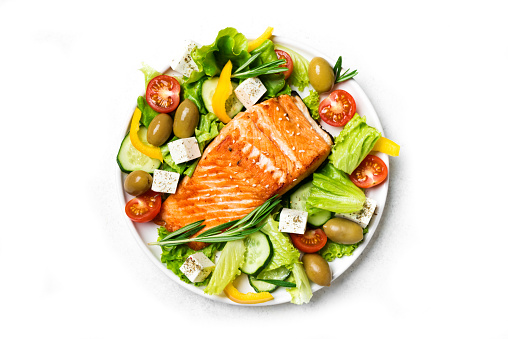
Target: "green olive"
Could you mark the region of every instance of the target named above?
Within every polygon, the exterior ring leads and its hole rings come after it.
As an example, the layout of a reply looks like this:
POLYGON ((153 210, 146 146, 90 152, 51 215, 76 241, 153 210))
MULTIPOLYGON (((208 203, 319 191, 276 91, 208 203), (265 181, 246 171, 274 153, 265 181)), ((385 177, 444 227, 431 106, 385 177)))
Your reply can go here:
POLYGON ((155 146, 161 146, 164 142, 168 140, 172 132, 173 126, 173 119, 169 114, 161 113, 156 116, 151 122, 148 128, 147 137, 147 141, 151 144, 155 146))
POLYGON ((308 72, 310 83, 315 90, 320 93, 329 91, 333 87, 335 79, 334 72, 332 68, 326 60, 320 57, 314 57, 311 61, 308 70, 308 72))
POLYGON ((314 254, 305 254, 302 259, 303 265, 307 275, 310 280, 319 285, 324 286, 330 286, 332 276, 330 268, 328 262, 324 259, 318 254, 312 253, 314 254))
POLYGON ((328 238, 337 243, 344 244, 355 244, 363 239, 363 228, 359 225, 349 220, 342 218, 332 218, 323 225, 323 229, 328 238))
POLYGON ((199 121, 199 112, 197 107, 190 99, 186 99, 179 105, 175 115, 173 129, 175 136, 182 138, 186 138, 191 137, 194 133, 199 121))
POLYGON ((126 177, 124 184, 124 188, 127 193, 131 195, 137 196, 142 194, 146 192, 151 188, 152 182, 152 176, 147 172, 140 170, 132 172, 126 177))

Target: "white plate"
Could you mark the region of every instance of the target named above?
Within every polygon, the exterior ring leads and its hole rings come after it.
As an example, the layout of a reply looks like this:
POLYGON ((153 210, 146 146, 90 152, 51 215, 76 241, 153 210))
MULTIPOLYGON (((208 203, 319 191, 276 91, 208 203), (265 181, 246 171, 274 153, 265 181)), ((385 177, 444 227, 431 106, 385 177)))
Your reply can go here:
MULTIPOLYGON (((213 300, 225 303, 244 306, 266 306, 290 302, 290 295, 282 287, 273 292, 274 299, 268 302, 260 304, 238 304, 231 301, 223 294, 216 296, 207 295, 200 288, 182 281, 160 261, 161 250, 159 246, 148 246, 147 243, 157 240, 157 225, 150 223, 134 223, 123 213, 127 224, 139 245, 157 267, 161 269, 171 280, 192 292, 213 300)), ((345 256, 330 263, 334 281, 347 270, 361 254, 372 238, 377 228, 384 209, 388 188, 389 176, 383 184, 366 190, 366 195, 375 200, 378 204, 376 212, 369 224, 369 231, 365 236, 363 241, 351 256, 345 256)), ((334 89, 339 88, 347 91, 354 97, 357 107, 357 111, 362 117, 367 116, 367 123, 383 133, 382 127, 375 110, 367 96, 354 79, 349 80, 335 85, 334 89)), ((309 60, 316 56, 324 57, 333 67, 338 56, 330 57, 312 48, 285 38, 274 37, 273 41, 297 52, 309 60)), ((118 187, 119 199, 123 207, 132 197, 123 191, 123 182, 126 176, 118 169, 116 178, 118 187)), ((242 293, 253 291, 248 282, 246 277, 243 273, 235 284, 242 293)), ((342 128, 333 127, 323 123, 323 128, 334 136, 338 135, 342 128)), ((386 154, 379 153, 378 156, 389 166, 389 160, 386 154)), ((312 291, 315 292, 323 287, 312 283, 312 291)), ((126 116, 127 126, 131 115, 126 116)), ((327 96, 322 94, 321 99, 327 96)))

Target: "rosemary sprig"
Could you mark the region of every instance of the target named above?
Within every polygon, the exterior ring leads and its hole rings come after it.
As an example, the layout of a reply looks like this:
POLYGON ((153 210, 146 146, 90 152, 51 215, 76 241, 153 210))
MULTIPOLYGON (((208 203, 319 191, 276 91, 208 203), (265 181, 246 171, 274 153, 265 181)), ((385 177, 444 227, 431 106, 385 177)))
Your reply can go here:
POLYGON ((172 246, 196 241, 209 243, 224 242, 242 239, 251 234, 260 230, 264 225, 261 221, 272 212, 272 210, 282 201, 274 196, 258 207, 241 219, 228 222, 214 227, 193 238, 190 237, 206 226, 202 224, 204 220, 194 222, 176 231, 171 233, 158 242, 149 243, 149 245, 172 246))
POLYGON ((342 64, 342 56, 339 56, 339 57, 333 69, 335 74, 336 74, 336 78, 335 83, 337 83, 342 82, 351 78, 357 75, 358 74, 357 70, 356 70, 349 72, 350 68, 341 74, 342 64))
POLYGON ((239 67, 231 77, 234 78, 243 79, 260 76, 261 75, 273 74, 283 72, 289 69, 286 67, 281 67, 279 66, 286 63, 286 59, 281 59, 266 63, 249 70, 242 72, 245 68, 253 62, 261 53, 257 53, 252 56, 243 64, 239 67))

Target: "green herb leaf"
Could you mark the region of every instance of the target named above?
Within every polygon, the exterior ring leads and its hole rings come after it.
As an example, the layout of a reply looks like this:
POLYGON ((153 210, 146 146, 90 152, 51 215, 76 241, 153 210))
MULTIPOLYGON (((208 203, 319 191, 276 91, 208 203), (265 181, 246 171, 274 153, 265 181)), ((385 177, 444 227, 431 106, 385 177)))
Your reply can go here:
POLYGON ((277 286, 284 287, 295 287, 297 286, 296 283, 289 282, 280 280, 260 279, 255 279, 258 280, 272 284, 277 286))
POLYGON ((347 70, 341 74, 340 75, 342 68, 342 56, 339 56, 339 57, 333 69, 335 74, 336 74, 336 78, 335 83, 337 83, 345 81, 351 78, 352 78, 358 74, 357 70, 356 70, 349 72, 350 69, 347 70))

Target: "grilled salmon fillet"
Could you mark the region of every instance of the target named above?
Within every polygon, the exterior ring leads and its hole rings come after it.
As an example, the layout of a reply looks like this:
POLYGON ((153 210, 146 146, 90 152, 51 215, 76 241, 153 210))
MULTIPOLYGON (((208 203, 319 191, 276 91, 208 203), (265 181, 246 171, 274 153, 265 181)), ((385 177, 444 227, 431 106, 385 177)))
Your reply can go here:
MULTIPOLYGON (((227 124, 205 150, 192 176, 183 178, 176 193, 168 197, 163 204, 157 223, 164 226, 168 231, 173 232, 193 222, 204 219, 205 228, 200 232, 223 223, 243 217, 275 194, 282 195, 310 174, 314 172, 326 158, 331 150, 332 140, 311 117, 305 105, 299 97, 284 95, 258 104, 239 114, 227 124)), ((201 241, 187 244, 196 251, 207 245, 201 241)))

